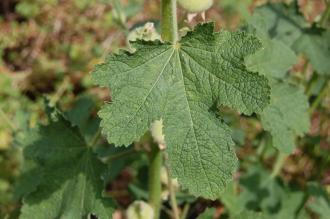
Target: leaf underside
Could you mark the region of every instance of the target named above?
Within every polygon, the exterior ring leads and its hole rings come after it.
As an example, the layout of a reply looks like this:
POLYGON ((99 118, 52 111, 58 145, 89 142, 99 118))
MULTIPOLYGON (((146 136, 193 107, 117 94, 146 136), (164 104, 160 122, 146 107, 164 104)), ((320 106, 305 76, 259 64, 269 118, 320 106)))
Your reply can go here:
POLYGON ((138 140, 149 128, 153 121, 162 119, 164 126, 163 130, 167 147, 168 159, 172 177, 178 179, 181 185, 195 195, 210 198, 216 198, 224 189, 237 165, 237 159, 235 155, 229 127, 216 118, 215 114, 211 109, 215 106, 227 106, 249 115, 254 112, 260 112, 269 103, 269 89, 266 78, 255 73, 247 71, 244 62, 244 57, 257 51, 261 46, 259 40, 253 36, 243 32, 232 33, 224 31, 217 33, 213 32, 214 25, 209 23, 196 26, 195 31, 189 33, 176 44, 154 42, 136 41, 133 46, 138 50, 134 53, 122 52, 116 55, 110 55, 104 64, 98 65, 93 73, 93 78, 96 83, 102 86, 111 88, 113 102, 104 106, 99 114, 102 120, 103 133, 107 136, 109 142, 118 145, 128 145, 132 142, 138 140))

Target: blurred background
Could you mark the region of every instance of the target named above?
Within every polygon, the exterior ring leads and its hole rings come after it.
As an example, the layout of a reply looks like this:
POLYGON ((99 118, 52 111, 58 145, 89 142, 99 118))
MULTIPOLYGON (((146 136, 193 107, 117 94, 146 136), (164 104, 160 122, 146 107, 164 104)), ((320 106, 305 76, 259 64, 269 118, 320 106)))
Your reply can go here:
MULTIPOLYGON (((103 101, 110 99, 108 91, 100 88, 95 88, 91 81, 90 73, 94 65, 102 62, 107 54, 118 51, 118 49, 128 47, 126 39, 136 27, 142 26, 147 22, 154 22, 157 29, 159 25, 159 1, 155 0, 0 0, 0 218, 15 218, 20 206, 19 195, 15 194, 15 186, 21 171, 24 167, 22 159, 22 149, 19 143, 24 136, 25 130, 36 126, 37 123, 45 120, 43 101, 44 96, 48 97, 53 104, 59 105, 61 109, 68 110, 78 106, 87 98, 93 103, 91 113, 94 118, 103 101)), ((322 193, 322 196, 311 196, 308 215, 318 215, 314 212, 323 212, 325 218, 330 218, 330 209, 327 196, 330 189, 330 93, 321 102, 322 108, 313 112, 311 128, 308 135, 297 143, 301 146, 287 160, 280 175, 282 181, 303 188, 322 193), (317 182, 316 186, 309 182, 317 182)), ((259 182, 274 162, 276 150, 271 147, 262 152, 264 156, 261 161, 255 161, 255 154, 262 153, 257 150, 258 138, 263 132, 258 120, 228 116, 227 121, 233 124, 239 157, 243 164, 255 163, 254 167, 243 173, 243 184, 248 188, 259 183, 252 180, 257 173, 259 182)), ((265 4, 267 0, 217 0, 212 8, 206 12, 206 20, 215 21, 218 30, 223 28, 233 30, 241 26, 251 15, 255 7, 265 4)), ((310 24, 319 20, 326 7, 325 0, 297 0, 299 10, 310 24)), ((221 203, 199 200, 191 203, 196 212, 201 211, 210 206, 215 206, 219 214, 225 206, 235 207, 235 201, 228 191, 221 203)), ((115 180, 110 187, 124 192, 133 180, 132 171, 123 167, 114 178, 115 180)), ((303 70, 306 60, 302 56, 290 72, 294 78, 309 78, 304 74, 310 74, 313 70, 311 66, 307 66, 307 73, 303 70)), ((192 27, 203 19, 199 15, 188 23, 186 12, 179 8, 179 23, 181 28, 187 26, 192 27)), ((129 195, 117 198, 124 210, 134 199, 129 195)), ((260 194, 256 194, 258 201, 264 192, 260 188, 260 194)), ((271 2, 284 2, 288 5, 292 0, 271 2)), ((257 203, 259 210, 265 204, 257 203)), ((276 189, 270 191, 276 194, 276 189)), ((306 196, 300 198, 306 200, 306 196)))

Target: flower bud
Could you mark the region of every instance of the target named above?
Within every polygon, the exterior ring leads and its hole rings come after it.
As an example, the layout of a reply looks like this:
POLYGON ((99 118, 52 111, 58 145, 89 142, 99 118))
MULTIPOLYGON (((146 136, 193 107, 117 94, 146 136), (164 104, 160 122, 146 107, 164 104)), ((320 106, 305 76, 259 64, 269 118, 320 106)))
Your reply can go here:
POLYGON ((212 6, 213 2, 213 0, 178 0, 179 4, 185 9, 189 12, 192 13, 197 13, 202 12, 207 10, 212 6))
POLYGON ((153 219, 154 217, 154 211, 152 207, 150 205, 143 201, 134 201, 129 207, 126 212, 127 218, 128 219, 153 219))

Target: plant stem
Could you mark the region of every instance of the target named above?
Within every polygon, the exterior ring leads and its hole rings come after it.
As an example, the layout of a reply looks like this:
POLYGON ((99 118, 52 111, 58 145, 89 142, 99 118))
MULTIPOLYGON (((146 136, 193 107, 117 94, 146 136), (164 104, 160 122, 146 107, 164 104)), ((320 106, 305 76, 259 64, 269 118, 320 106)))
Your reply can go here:
POLYGON ((189 202, 188 204, 187 202, 184 207, 182 212, 181 219, 186 219, 187 218, 190 206, 189 202))
POLYGON ((172 181, 170 174, 170 172, 168 168, 166 168, 167 175, 168 181, 168 187, 170 194, 170 201, 173 213, 174 219, 180 219, 179 214, 179 213, 176 197, 175 191, 173 186, 172 181))
POLYGON ((279 154, 277 156, 275 165, 273 166, 273 170, 271 174, 271 178, 274 178, 279 175, 280 172, 284 164, 287 157, 287 155, 283 153, 279 152, 279 154))
POLYGON ((3 110, 1 106, 0 107, 0 115, 3 119, 8 125, 11 129, 13 131, 17 130, 16 126, 14 124, 8 117, 3 110))
POLYGON ((330 2, 327 2, 327 7, 321 18, 320 23, 322 27, 323 25, 323 28, 326 24, 328 20, 330 13, 330 2))
MULTIPOLYGON (((161 207, 161 190, 162 192, 161 183, 161 170, 163 159, 162 153, 157 144, 153 144, 149 158, 150 159, 149 170, 148 182, 149 198, 149 204, 153 207, 154 211, 154 219, 159 219, 161 207)), ((178 40, 177 16, 176 0, 162 0, 161 5, 161 15, 162 37, 163 41, 169 41, 173 43, 178 40)))
POLYGON ((153 207, 154 213, 154 219, 158 219, 160 215, 161 203, 161 194, 162 190, 161 185, 161 169, 163 161, 162 153, 157 144, 153 144, 152 146, 152 150, 149 157, 150 162, 149 165, 148 185, 149 195, 149 204, 153 207))
POLYGON ((162 38, 164 41, 175 42, 178 40, 178 34, 177 15, 177 4, 176 0, 162 0, 161 5, 161 16, 162 38))
POLYGON ((54 95, 50 98, 50 103, 49 101, 50 106, 56 106, 56 104, 61 98, 65 93, 70 85, 70 81, 68 77, 66 77, 62 82, 54 95))
POLYGON ((313 114, 313 113, 317 108, 320 104, 323 99, 328 93, 328 87, 329 83, 326 83, 324 87, 323 88, 320 93, 312 104, 309 110, 309 113, 312 114, 313 114))

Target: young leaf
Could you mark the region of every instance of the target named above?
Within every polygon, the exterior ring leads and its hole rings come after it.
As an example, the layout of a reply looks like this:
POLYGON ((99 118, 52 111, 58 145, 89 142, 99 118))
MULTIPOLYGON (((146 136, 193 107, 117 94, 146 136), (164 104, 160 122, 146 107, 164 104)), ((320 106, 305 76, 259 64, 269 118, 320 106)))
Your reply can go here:
POLYGON ((261 41, 264 48, 260 50, 253 54, 249 55, 245 60, 246 65, 248 70, 260 73, 269 77, 275 78, 279 79, 284 78, 288 70, 296 63, 297 59, 295 52, 289 47, 280 41, 276 39, 272 39, 268 36, 266 28, 261 27, 250 24, 249 29, 252 29, 251 32, 254 31, 261 41))
POLYGON ((253 16, 250 20, 250 24, 258 28, 264 28, 271 38, 282 41, 286 46, 290 46, 297 53, 303 53, 309 60, 315 69, 319 74, 328 75, 330 74, 329 68, 330 68, 329 60, 330 56, 330 32, 319 28, 311 27, 306 21, 303 16, 299 14, 293 3, 288 7, 283 4, 268 4, 257 9, 256 10, 253 16))
POLYGON ((295 86, 284 83, 278 82, 273 82, 271 85, 271 103, 265 109, 261 114, 261 121, 265 130, 269 131, 273 138, 273 145, 281 151, 285 153, 291 153, 295 147, 295 139, 297 135, 300 136, 307 132, 309 128, 308 100, 304 93, 302 89, 295 86))
POLYGON ((330 57, 330 31, 317 30, 307 32, 300 37, 295 43, 293 47, 297 52, 305 54, 315 69, 319 74, 330 75, 330 61, 329 63, 330 57))
POLYGON ((298 15, 298 9, 292 4, 289 6, 280 3, 274 4, 269 3, 256 9, 252 17, 248 22, 256 27, 266 29, 270 37, 282 41, 286 45, 291 47, 294 43, 302 34, 304 29, 309 27, 309 25, 302 16, 298 15))
POLYGON ((97 66, 93 74, 93 78, 97 84, 111 88, 113 103, 105 105, 99 114, 102 119, 101 126, 110 143, 118 145, 128 145, 132 142, 138 140, 149 128, 153 121, 162 119, 172 177, 177 178, 183 187, 189 189, 192 194, 209 198, 216 198, 231 178, 236 167, 237 159, 234 152, 230 129, 226 125, 219 121, 211 110, 215 105, 226 105, 246 114, 260 112, 268 103, 269 89, 266 78, 255 73, 247 71, 244 62, 244 57, 258 50, 261 46, 260 42, 253 36, 245 33, 213 32, 213 24, 197 25, 195 31, 189 33, 179 42, 173 45, 169 43, 137 41, 134 46, 138 50, 134 53, 122 52, 116 55, 110 55, 104 64, 97 66))
POLYGON ((59 218, 86 218, 90 213, 101 219, 107 219, 112 217, 112 201, 102 197, 103 183, 101 179, 101 175, 105 170, 105 166, 99 161, 90 148, 86 144, 77 127, 72 127, 71 123, 64 118, 60 113, 56 111, 52 113, 52 117, 49 125, 45 126, 41 126, 30 132, 26 141, 26 146, 24 152, 25 157, 33 160, 43 167, 44 171, 42 180, 39 183, 36 190, 31 193, 23 200, 24 204, 22 208, 20 218, 25 219, 36 218, 40 219, 59 218))
POLYGON ((310 196, 309 201, 307 205, 308 209, 309 209, 317 214, 318 214, 320 219, 325 219, 329 217, 330 211, 330 199, 327 191, 323 188, 318 183, 312 182, 308 184, 308 192, 310 196))

